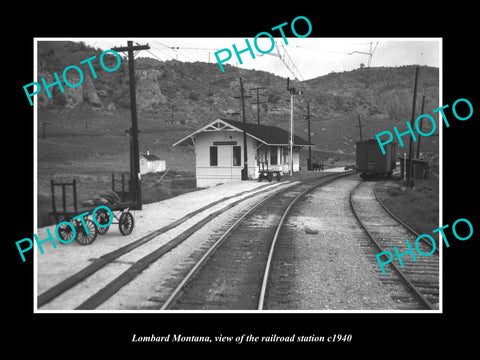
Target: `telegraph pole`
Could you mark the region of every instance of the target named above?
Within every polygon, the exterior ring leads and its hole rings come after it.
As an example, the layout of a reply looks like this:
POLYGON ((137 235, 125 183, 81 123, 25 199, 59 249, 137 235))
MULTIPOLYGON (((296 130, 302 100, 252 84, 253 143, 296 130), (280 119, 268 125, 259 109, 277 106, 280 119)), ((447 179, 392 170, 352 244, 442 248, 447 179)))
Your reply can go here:
POLYGON ((290 93, 291 116, 290 121, 290 138, 289 142, 290 146, 290 156, 289 160, 290 164, 290 170, 289 172, 291 177, 293 174, 293 152, 294 136, 293 131, 294 133, 293 120, 294 98, 295 95, 299 95, 303 93, 299 92, 296 92, 296 88, 290 87, 289 82, 289 78, 287 78, 287 89, 290 93))
POLYGON ((257 102, 252 104, 256 104, 257 106, 257 124, 260 124, 260 110, 259 105, 265 102, 261 102, 260 104, 259 97, 259 91, 260 89, 264 89, 264 87, 256 87, 249 90, 256 90, 257 100, 257 102))
POLYGON ((363 141, 362 136, 362 128, 360 116, 361 115, 357 114, 358 116, 358 121, 359 125, 356 127, 359 127, 360 135, 360 141, 363 141))
MULTIPOLYGON (((422 136, 419 136, 418 141, 417 149, 417 153, 416 158, 419 158, 420 150, 420 143, 422 136)), ((424 107, 425 95, 423 95, 422 98, 421 114, 425 113, 424 112, 424 107)), ((420 120, 420 125, 419 129, 420 133, 422 131, 423 121, 423 116, 420 120)))
MULTIPOLYGON (((308 123, 308 142, 311 143, 311 139, 310 120, 310 115, 309 102, 307 102, 307 115, 305 118, 307 119, 308 123)), ((312 159, 311 152, 311 146, 309 146, 309 157, 307 163, 307 170, 311 171, 312 170, 311 157, 312 159)))
POLYGON ((140 177, 139 152, 137 115, 136 100, 135 81, 134 58, 133 51, 140 50, 147 50, 151 48, 147 45, 143 45, 133 46, 133 41, 128 41, 126 47, 116 47, 111 50, 119 52, 127 51, 128 55, 129 75, 130 101, 132 125, 130 133, 132 143, 131 150, 130 173, 130 179, 133 190, 133 200, 135 204, 135 210, 142 210, 141 182, 140 177))
POLYGON ((244 94, 243 83, 241 78, 239 78, 241 95, 240 97, 233 97, 236 98, 240 98, 241 100, 242 107, 243 127, 243 137, 244 159, 244 166, 242 170, 241 179, 244 180, 248 180, 248 168, 247 147, 246 122, 245 103, 245 99, 252 97, 250 96, 245 96, 244 94))
MULTIPOLYGON (((414 153, 413 144, 412 134, 410 134, 409 155, 409 170, 407 174, 407 187, 411 187, 411 182, 413 166, 413 157, 414 153)), ((412 110, 412 116, 410 124, 413 125, 414 121, 415 114, 416 100, 417 91, 418 75, 419 68, 417 65, 415 72, 414 92, 412 110)))

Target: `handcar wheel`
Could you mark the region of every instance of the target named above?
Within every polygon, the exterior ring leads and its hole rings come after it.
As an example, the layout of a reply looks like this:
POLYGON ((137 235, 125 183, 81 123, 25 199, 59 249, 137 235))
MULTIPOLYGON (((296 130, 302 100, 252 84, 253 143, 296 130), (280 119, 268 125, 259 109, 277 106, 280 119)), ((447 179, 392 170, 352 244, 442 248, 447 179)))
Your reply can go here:
POLYGON ((268 173, 267 178, 268 181, 271 182, 273 178, 273 174, 272 173, 268 173))
POLYGON ((130 212, 126 212, 121 214, 119 221, 119 229, 121 233, 121 234, 125 236, 130 234, 133 230, 134 226, 134 220, 133 216, 130 212))
POLYGON ((278 172, 276 178, 277 180, 278 183, 281 179, 281 176, 280 171, 279 174, 278 172))
MULTIPOLYGON (((101 225, 109 224, 111 220, 110 219, 110 215, 108 211, 104 209, 100 209, 96 212, 95 216, 96 222, 100 224, 101 225)), ((109 226, 103 227, 101 227, 97 226, 98 234, 101 235, 105 234, 109 229, 109 226)))
MULTIPOLYGON (((57 231, 60 238, 63 242, 64 243, 68 243, 74 240, 72 238, 73 236, 73 231, 72 227, 66 224, 63 224, 59 226, 57 231)), ((68 221, 77 229, 76 228, 75 226, 75 222, 72 220, 68 221)), ((68 220, 64 219, 60 219, 63 220, 60 222, 65 222, 68 220)))
POLYGON ((92 243, 96 238, 98 233, 97 227, 92 220, 88 219, 85 220, 85 225, 88 230, 88 236, 87 234, 84 227, 82 223, 80 221, 76 227, 77 234, 76 236, 76 240, 79 244, 84 245, 88 245, 92 243))

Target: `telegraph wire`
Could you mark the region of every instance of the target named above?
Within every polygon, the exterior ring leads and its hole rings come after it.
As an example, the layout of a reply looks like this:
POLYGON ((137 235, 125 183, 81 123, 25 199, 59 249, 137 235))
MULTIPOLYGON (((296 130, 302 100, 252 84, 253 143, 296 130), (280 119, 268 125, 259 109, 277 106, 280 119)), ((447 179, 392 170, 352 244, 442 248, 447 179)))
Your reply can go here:
POLYGON ((151 46, 154 50, 158 52, 162 55, 167 58, 171 56, 163 50, 165 49, 160 49, 158 46, 158 45, 151 44, 151 46))
POLYGON ((331 50, 327 50, 315 48, 303 46, 293 45, 290 47, 295 47, 295 48, 311 50, 323 52, 334 53, 343 54, 347 54, 348 56, 348 53, 346 52, 331 50))
POLYGON ((148 53, 160 61, 164 62, 163 61, 163 60, 153 53, 151 51, 147 50, 146 49, 147 53, 148 53))
POLYGON ((160 41, 153 41, 160 45, 167 48, 172 50, 187 58, 188 59, 193 62, 194 60, 190 58, 190 57, 175 49, 174 47, 170 46, 164 44, 159 42, 160 41))

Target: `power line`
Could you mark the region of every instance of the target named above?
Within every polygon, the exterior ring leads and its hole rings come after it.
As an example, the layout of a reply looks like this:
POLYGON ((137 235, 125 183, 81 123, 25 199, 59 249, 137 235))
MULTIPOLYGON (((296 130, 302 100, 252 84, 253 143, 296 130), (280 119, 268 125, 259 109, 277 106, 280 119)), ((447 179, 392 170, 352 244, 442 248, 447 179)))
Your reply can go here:
POLYGON ((377 40, 377 42, 372 52, 372 42, 370 42, 370 49, 368 53, 367 52, 359 51, 354 51, 347 54, 349 55, 353 55, 351 54, 357 53, 367 55, 369 56, 368 67, 370 67, 373 55, 377 47, 379 42, 377 40))
POLYGON ((185 57, 191 61, 195 61, 189 57, 181 52, 175 49, 175 47, 169 46, 164 44, 157 41, 153 41, 155 42, 162 46, 172 50, 176 52, 185 57))
POLYGON ((155 51, 159 53, 166 58, 168 58, 172 55, 169 54, 169 51, 165 51, 164 49, 160 49, 159 47, 154 45, 155 44, 151 44, 151 46, 155 51))
MULTIPOLYGON (((286 57, 290 62, 293 68, 298 74, 302 81, 304 80, 302 75, 300 73, 293 60, 288 53, 284 45, 282 43, 282 47, 284 51, 284 56, 280 58, 284 63, 287 67, 288 67, 287 63, 283 60, 282 59, 286 57)), ((280 56, 280 52, 278 47, 277 45, 277 50, 280 56)), ((297 76, 294 77, 297 79, 297 76)), ((292 73, 293 75, 293 72, 292 73)))
POLYGON ((274 56, 280 58, 280 59, 287 69, 288 69, 295 79, 296 79, 298 80, 299 76, 303 82, 303 78, 290 55, 288 53, 284 45, 282 44, 283 51, 283 55, 281 54, 280 49, 277 42, 275 40, 275 46, 277 50, 276 54, 271 52, 264 55, 269 55, 274 56))
POLYGON ((148 50, 146 51, 160 61, 164 61, 163 60, 150 51, 148 50))
POLYGON ((343 54, 349 54, 346 52, 342 51, 330 50, 320 49, 309 47, 303 46, 294 45, 290 46, 293 47, 303 49, 312 50, 322 52, 334 53, 343 54))
POLYGON ((188 47, 171 47, 172 49, 176 49, 193 50, 198 50, 213 51, 211 50, 217 51, 221 49, 209 48, 204 48, 188 47))

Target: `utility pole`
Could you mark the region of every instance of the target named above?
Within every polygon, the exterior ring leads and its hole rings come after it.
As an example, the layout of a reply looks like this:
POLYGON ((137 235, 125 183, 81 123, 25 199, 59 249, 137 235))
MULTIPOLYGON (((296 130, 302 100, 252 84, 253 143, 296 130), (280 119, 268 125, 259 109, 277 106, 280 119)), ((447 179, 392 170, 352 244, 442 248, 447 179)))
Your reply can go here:
POLYGON ((359 127, 360 135, 360 141, 363 141, 362 136, 362 128, 360 116, 361 115, 357 114, 358 116, 358 121, 359 125, 356 127, 359 127))
POLYGON ((244 159, 244 166, 242 170, 241 179, 244 180, 248 180, 248 168, 247 147, 246 122, 245 103, 245 99, 252 97, 250 96, 245 96, 244 93, 243 83, 241 78, 239 78, 240 84, 240 88, 241 96, 239 97, 233 97, 236 98, 240 98, 241 100, 242 107, 243 127, 243 137, 244 159))
MULTIPOLYGON (((419 158, 420 150, 420 143, 422 136, 419 136, 418 141, 417 149, 417 153, 416 158, 419 158)), ((424 107, 425 95, 423 95, 422 98, 421 114, 425 113, 424 112, 424 107)), ((420 120, 420 126, 419 130, 421 133, 422 129, 423 121, 423 116, 420 120)))
POLYGON ((294 135, 293 118, 294 100, 294 96, 302 94, 301 92, 296 92, 296 88, 290 87, 289 82, 289 78, 287 78, 287 89, 290 93, 291 116, 290 121, 290 137, 289 141, 290 149, 290 156, 289 158, 290 166, 289 173, 291 177, 293 174, 293 153, 294 135))
MULTIPOLYGON (((306 102, 307 106, 307 116, 304 117, 307 119, 308 125, 308 129, 307 127, 308 133, 308 142, 311 143, 311 138, 310 119, 310 115, 309 102, 306 102)), ((307 170, 310 171, 312 170, 312 161, 311 146, 309 146, 309 157, 307 161, 307 170)))
POLYGON ((130 173, 130 179, 133 191, 133 201, 135 204, 134 210, 142 210, 141 182, 140 175, 139 154, 138 131, 136 102, 135 81, 134 58, 133 52, 139 50, 147 50, 151 48, 147 45, 142 45, 134 46, 132 41, 127 41, 127 47, 118 47, 111 49, 118 52, 127 51, 128 55, 129 75, 130 101, 132 125, 130 133, 132 143, 131 150, 130 173))
POLYGON ((259 97, 259 91, 260 89, 264 89, 264 87, 256 87, 249 90, 256 90, 257 99, 256 103, 252 103, 257 105, 257 124, 260 124, 260 110, 259 105, 265 102, 261 102, 260 104, 259 97))
MULTIPOLYGON (((409 166, 409 170, 407 174, 407 187, 411 187, 411 182, 413 166, 413 157, 414 153, 413 144, 412 134, 410 134, 409 155, 409 159, 410 163, 409 166)), ((415 72, 414 92, 412 110, 412 115, 410 124, 413 128, 414 119, 415 115, 416 99, 417 92, 418 74, 419 68, 417 65, 415 72)))

